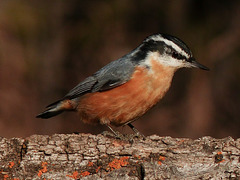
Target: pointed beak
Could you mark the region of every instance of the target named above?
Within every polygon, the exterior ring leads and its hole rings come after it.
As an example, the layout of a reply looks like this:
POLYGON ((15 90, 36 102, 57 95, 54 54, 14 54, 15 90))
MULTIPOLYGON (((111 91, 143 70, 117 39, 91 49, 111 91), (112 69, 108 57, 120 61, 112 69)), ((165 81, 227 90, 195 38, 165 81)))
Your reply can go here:
POLYGON ((190 60, 191 64, 191 66, 194 67, 204 70, 210 71, 208 70, 211 70, 207 67, 203 65, 198 62, 193 58, 191 58, 191 62, 190 60))

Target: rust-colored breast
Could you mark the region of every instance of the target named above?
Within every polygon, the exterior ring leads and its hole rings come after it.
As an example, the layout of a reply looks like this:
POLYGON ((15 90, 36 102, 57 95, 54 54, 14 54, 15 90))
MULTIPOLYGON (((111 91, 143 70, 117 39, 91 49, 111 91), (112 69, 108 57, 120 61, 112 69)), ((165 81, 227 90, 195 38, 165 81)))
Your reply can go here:
POLYGON ((166 68, 152 61, 152 67, 151 72, 147 69, 143 67, 137 67, 131 79, 126 83, 120 86, 110 90, 102 92, 90 93, 85 95, 81 98, 77 109, 82 120, 87 123, 91 123, 112 124, 116 126, 122 125, 142 115, 161 99, 169 88, 174 72, 174 70, 166 68))

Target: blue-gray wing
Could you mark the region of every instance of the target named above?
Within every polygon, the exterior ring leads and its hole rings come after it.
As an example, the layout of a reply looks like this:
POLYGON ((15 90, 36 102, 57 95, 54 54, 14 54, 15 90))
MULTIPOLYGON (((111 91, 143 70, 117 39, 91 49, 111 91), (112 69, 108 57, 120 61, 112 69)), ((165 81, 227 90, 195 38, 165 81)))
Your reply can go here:
POLYGON ((65 98, 68 99, 72 99, 80 96, 89 92, 91 92, 92 87, 97 83, 97 79, 95 77, 91 76, 87 78, 81 82, 71 90, 65 95, 64 100, 65 98))
POLYGON ((72 99, 83 95, 87 93, 102 91, 105 91, 114 88, 123 84, 130 80, 135 67, 132 61, 127 60, 128 56, 126 56, 110 63, 102 68, 94 74, 83 81, 81 82, 68 93, 64 98, 72 99))

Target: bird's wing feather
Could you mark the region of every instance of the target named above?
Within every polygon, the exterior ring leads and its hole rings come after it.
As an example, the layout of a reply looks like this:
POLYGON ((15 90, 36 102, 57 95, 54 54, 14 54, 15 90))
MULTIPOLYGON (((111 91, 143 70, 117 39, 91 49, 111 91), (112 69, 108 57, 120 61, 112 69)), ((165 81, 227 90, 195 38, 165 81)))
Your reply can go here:
POLYGON ((81 82, 66 94, 64 98, 71 99, 75 98, 89 92, 91 92, 92 87, 97 83, 97 79, 93 76, 91 76, 87 78, 81 82))
POLYGON ((130 61, 126 60, 127 57, 124 57, 112 62, 101 69, 91 76, 87 78, 71 90, 64 98, 72 99, 83 95, 87 93, 93 92, 104 91, 114 88, 123 84, 130 80, 131 77, 134 70, 134 64, 130 61))

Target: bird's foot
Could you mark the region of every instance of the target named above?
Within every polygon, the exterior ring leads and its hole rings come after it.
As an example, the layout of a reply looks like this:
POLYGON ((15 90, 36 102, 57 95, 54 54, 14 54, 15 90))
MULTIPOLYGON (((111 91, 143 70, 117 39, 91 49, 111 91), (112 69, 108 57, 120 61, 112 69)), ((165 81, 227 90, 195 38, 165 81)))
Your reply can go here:
POLYGON ((146 140, 146 137, 139 131, 130 123, 128 124, 127 124, 134 132, 134 134, 132 134, 133 139, 135 137, 140 138, 144 140, 146 140))
POLYGON ((103 131, 101 134, 106 137, 112 137, 117 139, 124 140, 125 139, 123 135, 119 132, 117 131, 111 132, 107 131, 103 131))
POLYGON ((114 131, 115 133, 107 131, 103 131, 101 134, 106 137, 115 138, 123 141, 127 141, 132 144, 133 143, 140 140, 144 140, 146 139, 144 135, 140 133, 138 134, 139 133, 131 134, 121 134, 120 132, 116 131, 114 131))
POLYGON ((145 135, 139 132, 138 132, 134 134, 133 133, 133 137, 135 137, 139 139, 146 140, 146 139, 145 135))
POLYGON ((145 140, 146 139, 144 135, 140 134, 135 134, 137 133, 133 134, 129 134, 125 136, 127 137, 125 137, 131 144, 138 141, 145 140))
POLYGON ((124 135, 119 132, 115 130, 113 130, 113 128, 109 125, 106 126, 111 130, 111 132, 107 131, 102 132, 102 136, 103 135, 106 137, 113 137, 117 139, 119 139, 125 141, 130 141, 128 142, 132 143, 137 140, 145 140, 146 138, 143 134, 138 131, 133 125, 129 124, 128 125, 130 128, 131 126, 131 129, 136 133, 132 134, 124 134, 124 135))

